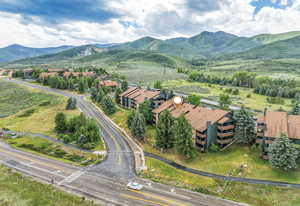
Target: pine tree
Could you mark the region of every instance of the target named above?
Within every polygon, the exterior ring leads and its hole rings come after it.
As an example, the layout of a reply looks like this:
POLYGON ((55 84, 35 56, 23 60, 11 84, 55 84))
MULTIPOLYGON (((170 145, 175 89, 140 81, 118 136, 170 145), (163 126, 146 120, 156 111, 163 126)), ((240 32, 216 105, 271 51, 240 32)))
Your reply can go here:
POLYGON ((121 102, 121 96, 120 98, 121 93, 121 89, 119 88, 117 88, 115 92, 115 100, 117 104, 120 104, 121 102))
POLYGON ((173 132, 174 127, 174 123, 175 121, 171 114, 169 110, 166 110, 160 114, 159 120, 157 124, 156 133, 156 146, 162 149, 166 149, 171 148, 174 146, 175 142, 174 135, 174 130, 173 132))
POLYGON ((121 88, 123 92, 127 90, 128 88, 128 82, 125 80, 124 79, 121 83, 121 88))
POLYGON ((234 118, 236 122, 235 127, 235 138, 238 139, 239 142, 246 144, 253 143, 256 137, 256 124, 253 116, 252 113, 249 112, 243 107, 238 111, 234 114, 234 118))
POLYGON ((228 109, 229 105, 232 103, 230 98, 231 97, 226 94, 221 94, 219 98, 219 103, 221 108, 224 109, 228 109))
POLYGON ((292 111, 290 113, 293 115, 300 115, 300 110, 298 101, 297 100, 293 106, 292 111))
POLYGON ((192 94, 187 97, 187 102, 190 104, 192 104, 196 106, 199 106, 201 104, 200 100, 201 102, 201 97, 198 95, 192 94))
POLYGON ((144 140, 145 134, 145 120, 143 116, 139 111, 140 110, 136 110, 136 111, 133 118, 131 125, 131 132, 133 135, 135 137, 141 140, 144 140))
POLYGON ((162 85, 161 81, 156 81, 154 84, 154 88, 158 89, 162 89, 162 85))
POLYGON ((76 109, 76 106, 77 102, 76 98, 70 97, 68 100, 66 108, 68 110, 72 110, 76 109))
POLYGON ((153 118, 152 111, 152 104, 150 100, 148 100, 144 101, 140 106, 139 104, 139 110, 142 114, 144 117, 147 124, 151 124, 152 122, 152 116, 153 118))
POLYGON ((196 153, 194 145, 192 139, 192 128, 191 126, 183 115, 181 115, 176 121, 175 125, 174 126, 174 134, 176 141, 176 148, 179 154, 184 155, 187 159, 191 159, 195 157, 196 153))
POLYGON ((55 130, 59 133, 63 133, 67 131, 67 124, 66 117, 64 113, 58 113, 55 118, 55 125, 56 123, 55 130))
POLYGON ((299 152, 293 145, 287 136, 283 135, 279 138, 275 138, 277 139, 271 144, 270 145, 268 149, 269 160, 272 166, 286 170, 286 171, 289 170, 297 168, 297 160, 299 156, 299 152))
POLYGON ((110 115, 116 112, 116 108, 114 103, 112 99, 108 96, 104 96, 101 102, 102 109, 103 109, 106 114, 110 115))

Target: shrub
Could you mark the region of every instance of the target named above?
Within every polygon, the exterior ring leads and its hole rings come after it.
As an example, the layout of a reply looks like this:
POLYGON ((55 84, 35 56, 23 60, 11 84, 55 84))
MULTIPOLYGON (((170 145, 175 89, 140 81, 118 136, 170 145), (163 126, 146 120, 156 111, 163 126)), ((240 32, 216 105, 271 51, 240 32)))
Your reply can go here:
POLYGON ((22 114, 17 117, 28 117, 32 115, 36 110, 37 109, 29 109, 27 110, 22 114))

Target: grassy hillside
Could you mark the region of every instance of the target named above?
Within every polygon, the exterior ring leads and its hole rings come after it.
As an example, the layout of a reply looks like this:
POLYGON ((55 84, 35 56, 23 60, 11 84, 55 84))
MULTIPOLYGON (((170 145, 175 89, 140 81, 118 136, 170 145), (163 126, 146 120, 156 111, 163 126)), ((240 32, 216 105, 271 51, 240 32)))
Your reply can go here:
POLYGON ((62 46, 58 47, 42 48, 34 48, 26 47, 19 45, 15 44, 4 48, 0 48, 0 63, 3 63, 16 60, 19 59, 27 58, 37 56, 54 53, 60 52, 69 49, 73 47, 71 46, 62 46))
POLYGON ((54 62, 63 61, 70 61, 75 60, 81 58, 85 56, 91 55, 102 51, 102 49, 95 47, 97 46, 89 45, 84 45, 86 46, 81 46, 77 47, 61 52, 53 54, 45 55, 37 57, 24 59, 13 62, 13 64, 41 64, 54 62))
POLYGON ((51 101, 55 102, 57 98, 56 96, 39 92, 32 92, 16 85, 16 84, 3 81, 0 80, 0 118, 6 117, 10 115, 14 114, 20 111, 45 102, 50 102, 51 105, 51 101))
POLYGON ((284 33, 278 34, 263 34, 255 36, 250 39, 252 39, 256 41, 261 42, 263 44, 269 44, 278 41, 280 41, 293 38, 299 36, 300 36, 300 31, 293 31, 291 32, 284 33))
POLYGON ((300 36, 298 36, 293 38, 285 40, 275 42, 261 46, 253 48, 244 52, 232 54, 225 55, 220 57, 220 59, 238 59, 236 58, 245 59, 270 59, 291 58, 299 58, 300 56, 300 36))
POLYGON ((109 64, 110 63, 133 61, 139 61, 154 62, 160 64, 164 64, 172 67, 181 66, 188 66, 188 63, 184 60, 180 58, 171 56, 165 54, 154 52, 147 51, 131 50, 109 50, 111 51, 107 51, 99 53, 84 57, 77 61, 82 63, 89 62, 104 62, 109 64))

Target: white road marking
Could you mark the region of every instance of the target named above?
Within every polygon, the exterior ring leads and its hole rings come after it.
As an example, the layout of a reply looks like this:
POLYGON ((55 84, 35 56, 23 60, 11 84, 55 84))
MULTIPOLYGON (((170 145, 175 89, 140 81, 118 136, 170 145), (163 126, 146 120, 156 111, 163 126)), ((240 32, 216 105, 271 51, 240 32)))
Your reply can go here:
POLYGON ((59 183, 57 184, 60 185, 64 183, 70 183, 74 181, 84 174, 86 172, 84 171, 79 171, 81 170, 77 171, 73 173, 69 176, 63 180, 59 183))

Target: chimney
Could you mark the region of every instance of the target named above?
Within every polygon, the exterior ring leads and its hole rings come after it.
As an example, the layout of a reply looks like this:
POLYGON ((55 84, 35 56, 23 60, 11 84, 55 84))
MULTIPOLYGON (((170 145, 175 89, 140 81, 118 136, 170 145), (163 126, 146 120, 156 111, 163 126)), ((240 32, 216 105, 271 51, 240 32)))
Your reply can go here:
POLYGON ((266 117, 267 109, 265 106, 264 111, 264 117, 266 117))

